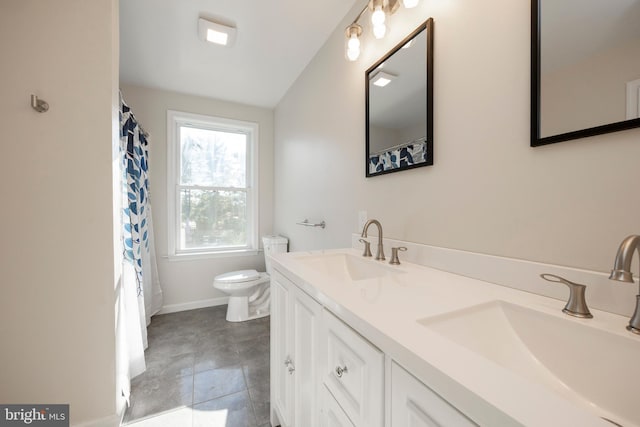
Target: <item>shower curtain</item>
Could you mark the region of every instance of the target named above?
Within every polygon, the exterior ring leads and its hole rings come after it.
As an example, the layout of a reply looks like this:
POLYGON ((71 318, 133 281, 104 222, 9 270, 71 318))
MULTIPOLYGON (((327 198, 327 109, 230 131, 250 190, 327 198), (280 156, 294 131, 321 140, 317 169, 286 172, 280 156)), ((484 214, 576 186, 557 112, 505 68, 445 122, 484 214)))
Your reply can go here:
POLYGON ((119 312, 117 329, 119 382, 123 395, 128 401, 130 379, 145 371, 144 350, 148 346, 146 327, 150 322, 151 316, 159 311, 162 305, 162 292, 159 282, 154 244, 151 208, 149 200, 148 165, 148 136, 137 122, 129 107, 125 104, 120 95, 120 156, 122 199, 121 210, 121 236, 123 255, 122 274, 118 308, 119 312))

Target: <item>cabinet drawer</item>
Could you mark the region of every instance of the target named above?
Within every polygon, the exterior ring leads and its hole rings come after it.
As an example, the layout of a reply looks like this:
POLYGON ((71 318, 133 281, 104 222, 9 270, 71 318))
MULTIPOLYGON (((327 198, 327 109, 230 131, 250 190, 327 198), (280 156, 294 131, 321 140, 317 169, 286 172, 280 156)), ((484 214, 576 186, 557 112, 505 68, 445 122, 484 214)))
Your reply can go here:
POLYGON ((356 427, 381 427, 383 423, 384 393, 383 387, 384 365, 384 356, 382 352, 328 311, 323 309, 323 326, 322 330, 323 350, 322 363, 324 383, 356 427))
POLYGON ((322 388, 322 418, 321 427, 354 427, 353 425, 343 410, 337 403, 334 398, 324 385, 322 388))
POLYGON ((392 397, 391 408, 392 427, 435 427, 444 426, 471 427, 478 426, 436 393, 393 361, 391 376, 392 397))

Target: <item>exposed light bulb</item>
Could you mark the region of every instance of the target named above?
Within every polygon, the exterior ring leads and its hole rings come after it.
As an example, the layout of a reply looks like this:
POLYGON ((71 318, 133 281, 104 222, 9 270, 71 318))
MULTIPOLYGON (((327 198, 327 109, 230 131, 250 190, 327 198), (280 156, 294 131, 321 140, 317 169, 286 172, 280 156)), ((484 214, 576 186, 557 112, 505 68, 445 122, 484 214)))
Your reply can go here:
POLYGON ((355 61, 358 59, 360 52, 359 46, 357 49, 347 49, 347 59, 351 61, 355 61))
POLYGON ((413 8, 417 6, 419 2, 419 0, 403 0, 403 3, 404 7, 408 9, 413 8))
POLYGON ((347 58, 351 61, 355 61, 359 57, 360 51, 360 47, 361 43, 357 35, 353 34, 349 39, 347 43, 347 58))
POLYGON ((346 33, 345 54, 346 58, 350 61, 356 61, 360 54, 360 47, 361 43, 359 37, 362 33, 362 27, 355 22, 348 27, 347 26, 346 33))
POLYGON ((382 24, 378 24, 380 25, 374 25, 373 30, 373 34, 376 39, 380 39, 384 37, 386 33, 386 25, 382 24))
POLYGON ((381 25, 383 25, 385 21, 386 17, 385 13, 381 5, 377 5, 379 6, 376 6, 371 16, 371 21, 374 26, 381 25))
POLYGON ((348 45, 347 45, 349 50, 359 50, 361 44, 359 38, 355 34, 351 36, 348 41, 348 45))

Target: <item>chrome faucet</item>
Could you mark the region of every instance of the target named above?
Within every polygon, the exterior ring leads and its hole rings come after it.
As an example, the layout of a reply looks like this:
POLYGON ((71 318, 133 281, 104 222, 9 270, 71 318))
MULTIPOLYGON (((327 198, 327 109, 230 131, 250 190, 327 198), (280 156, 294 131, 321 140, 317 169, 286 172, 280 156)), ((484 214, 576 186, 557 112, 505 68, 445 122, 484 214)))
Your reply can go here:
MULTIPOLYGON (((382 227, 379 221, 374 219, 371 219, 366 222, 363 228, 362 232, 361 237, 365 238, 368 237, 367 234, 368 227, 372 224, 376 225, 378 229, 378 240, 377 251, 375 259, 384 261, 385 259, 383 247, 383 232, 382 227)), ((368 256, 371 256, 370 251, 368 256)), ((367 256, 366 254, 363 256, 367 256)))
MULTIPOLYGON (((633 254, 636 250, 640 251, 640 235, 630 235, 621 242, 615 260, 614 267, 609 278, 610 279, 625 282, 634 283, 633 276, 630 271, 633 254)), ((640 289, 639 293, 636 297, 636 307, 634 313, 630 319, 627 329, 636 334, 640 334, 640 289)))

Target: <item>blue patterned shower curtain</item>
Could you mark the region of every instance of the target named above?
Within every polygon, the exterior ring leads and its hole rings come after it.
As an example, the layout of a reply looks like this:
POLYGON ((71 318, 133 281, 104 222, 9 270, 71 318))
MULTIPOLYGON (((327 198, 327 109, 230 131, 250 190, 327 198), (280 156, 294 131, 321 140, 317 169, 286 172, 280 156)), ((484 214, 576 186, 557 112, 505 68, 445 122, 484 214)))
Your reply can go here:
POLYGON ((159 284, 153 236, 153 228, 149 195, 148 158, 148 136, 137 122, 131 110, 120 97, 120 123, 121 127, 119 152, 122 195, 121 202, 121 235, 123 254, 121 289, 119 297, 119 307, 120 313, 118 343, 122 367, 121 380, 124 396, 128 397, 130 379, 145 371, 144 350, 147 346, 146 326, 150 323, 151 316, 159 311, 162 305, 162 291, 159 284))

